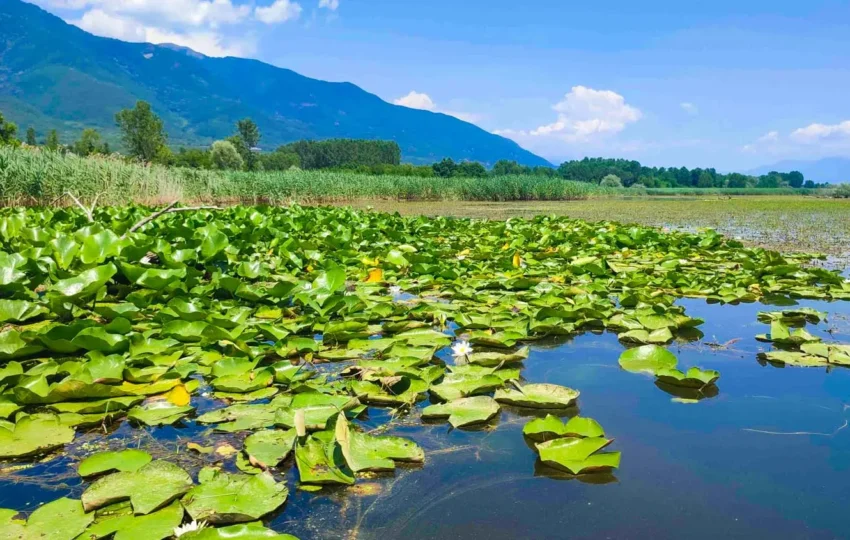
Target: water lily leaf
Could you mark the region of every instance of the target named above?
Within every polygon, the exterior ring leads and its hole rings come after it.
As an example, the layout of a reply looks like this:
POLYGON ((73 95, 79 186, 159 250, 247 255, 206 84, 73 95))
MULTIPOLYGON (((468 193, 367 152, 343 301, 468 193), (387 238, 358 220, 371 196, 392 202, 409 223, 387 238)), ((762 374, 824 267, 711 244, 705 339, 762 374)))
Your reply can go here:
POLYGON ((90 351, 96 351, 111 354, 123 352, 129 349, 129 341, 125 336, 109 333, 102 327, 89 327, 81 330, 70 342, 77 347, 90 351))
POLYGON ((218 399, 223 399, 231 401, 246 402, 258 401, 272 397, 278 393, 279 389, 275 387, 269 387, 246 393, 220 392, 216 392, 212 395, 218 399))
POLYGON ((24 341, 21 336, 20 332, 13 330, 8 330, 4 332, 0 332, 0 361, 10 360, 17 358, 21 358, 35 354, 43 350, 41 346, 24 341))
POLYGON ((429 383, 417 377, 405 376, 399 378, 394 384, 384 385, 379 382, 363 381, 352 381, 350 385, 351 391, 364 403, 377 406, 387 406, 394 407, 414 403, 422 398, 429 388, 429 383))
POLYGON ((445 401, 450 401, 464 397, 489 393, 504 386, 504 381, 500 378, 491 374, 477 376, 459 373, 454 372, 446 375, 441 383, 430 388, 430 392, 440 400, 445 401))
POLYGON ((694 388, 700 388, 715 384, 720 377, 720 372, 713 370, 702 370, 696 367, 692 367, 685 374, 677 369, 661 369, 656 372, 656 375, 661 382, 672 385, 694 388))
POLYGON ((761 334, 756 336, 757 340, 765 342, 776 343, 782 345, 800 346, 805 343, 819 342, 822 339, 811 334, 803 328, 791 329, 784 322, 778 321, 771 321, 771 330, 769 334, 761 334))
POLYGON ((0 323, 20 323, 48 313, 49 311, 46 307, 32 302, 21 300, 8 300, 4 299, 0 301, 0 323))
POLYGON ((252 523, 248 524, 241 524, 220 528, 206 528, 199 531, 195 531, 184 534, 181 538, 185 540, 299 540, 295 537, 287 534, 280 534, 270 529, 265 528, 261 523, 252 523))
POLYGON ((530 351, 530 347, 524 347, 512 353, 484 352, 474 352, 468 357, 469 363, 489 367, 493 367, 503 365, 507 365, 524 361, 528 358, 530 351))
POLYGON ((0 395, 0 419, 4 420, 10 418, 14 414, 25 407, 16 403, 5 396, 0 395))
POLYGON ((577 438, 567 437, 536 444, 541 460, 545 465, 575 474, 608 470, 619 467, 620 461, 620 452, 595 454, 600 450, 614 441, 601 437, 577 438))
POLYGON ((641 329, 632 330, 618 335, 618 339, 625 343, 652 344, 666 344, 674 340, 674 336, 668 327, 655 330, 651 332, 641 329))
POLYGON ((48 540, 72 540, 85 531, 89 524, 94 520, 94 516, 86 514, 79 500, 65 498, 61 498, 41 506, 33 512, 26 521, 12 519, 18 512, 0 510, 0 538, 12 540, 20 539, 25 540, 33 539, 48 540))
POLYGON ((108 537, 114 533, 113 540, 161 540, 172 537, 174 529, 180 525, 184 517, 184 509, 178 500, 164 508, 145 516, 135 516, 130 505, 120 503, 103 509, 95 521, 77 540, 96 540, 108 537), (113 507, 117 509, 112 512, 105 512, 113 507))
POLYGON ((118 472, 98 479, 85 490, 82 496, 83 506, 87 512, 118 502, 129 499, 136 515, 146 515, 163 507, 191 489, 193 483, 191 478, 182 468, 165 461, 155 460, 134 471, 118 472))
POLYGON ((355 480, 352 472, 347 465, 341 447, 331 432, 322 432, 307 437, 306 441, 296 443, 295 450, 296 461, 301 483, 306 484, 354 484, 355 480))
POLYGON ((619 363, 624 370, 635 373, 647 373, 653 375, 660 369, 666 369, 675 368, 678 362, 674 354, 667 350, 656 345, 644 345, 644 346, 624 351, 620 356, 619 363))
POLYGON ((228 407, 212 411, 199 416, 196 421, 202 424, 215 424, 217 431, 232 432, 267 428, 275 426, 278 407, 266 404, 251 405, 247 404, 238 404, 228 407))
POLYGON ((519 388, 509 388, 497 390, 494 397, 497 402, 518 406, 534 408, 564 408, 572 406, 580 395, 579 391, 559 385, 545 384, 527 384, 519 388))
POLYGON ((58 413, 93 414, 112 413, 124 411, 142 402, 144 398, 140 396, 126 396, 93 401, 77 402, 52 403, 48 407, 58 413))
POLYGON ((88 297, 93 295, 111 279, 116 274, 117 270, 113 264, 107 264, 86 270, 74 277, 57 281, 51 289, 63 296, 72 299, 79 299, 88 297))
POLYGON ((214 225, 210 224, 196 229, 194 238, 199 241, 199 253, 204 260, 211 259, 221 252, 229 245, 229 241, 227 235, 218 230, 214 225))
POLYGON ((824 367, 828 365, 828 359, 819 356, 809 355, 803 352, 791 351, 772 351, 765 353, 760 353, 759 357, 771 363, 782 364, 800 367, 824 367))
POLYGON ((524 436, 536 442, 542 442, 558 438, 569 437, 604 437, 604 431, 601 425, 593 419, 575 416, 565 424, 557 417, 552 415, 548 415, 544 418, 537 418, 531 421, 524 426, 523 431, 524 436))
POLYGON ((339 413, 351 410, 359 406, 360 402, 356 397, 327 395, 316 392, 306 392, 295 395, 288 407, 278 409, 274 422, 279 426, 290 428, 295 427, 295 415, 297 410, 302 410, 305 415, 306 428, 311 431, 325 429, 328 421, 339 413))
POLYGON ((341 415, 337 420, 335 431, 335 436, 341 447, 345 460, 353 472, 373 471, 377 472, 395 470, 395 461, 399 461, 420 463, 424 462, 424 451, 414 442, 401 437, 389 436, 373 436, 351 429, 346 419, 341 415))
POLYGON ((154 426, 173 425, 195 410, 192 406, 176 406, 167 401, 155 401, 143 406, 130 409, 127 416, 129 420, 141 423, 150 426, 154 426))
POLYGON ((245 439, 244 448, 246 454, 259 466, 264 469, 275 467, 283 461, 293 451, 296 435, 294 428, 286 431, 278 430, 265 430, 254 433, 245 439))
POLYGON ((0 425, 0 458, 19 458, 43 454, 61 447, 73 441, 75 434, 73 429, 63 424, 57 415, 50 414, 19 415, 14 427, 8 428, 0 425))
POLYGON ((120 238, 113 232, 107 229, 94 234, 87 235, 83 241, 79 254, 81 262, 86 265, 98 263, 103 263, 107 258, 115 256, 119 254, 122 246, 120 238))
POLYGON ((489 396, 475 396, 477 397, 464 398, 442 404, 432 405, 422 410, 422 418, 426 420, 431 419, 441 419, 448 418, 449 423, 456 428, 464 427, 489 421, 499 413, 500 409, 499 403, 489 396))
POLYGON ((237 375, 230 375, 214 379, 210 384, 217 390, 226 392, 241 393, 248 393, 268 387, 274 382, 274 370, 270 368, 261 370, 249 372, 237 375))
POLYGON ((270 474, 266 473, 255 475, 231 474, 214 469, 206 468, 199 475, 200 484, 192 488, 182 499, 183 505, 193 520, 219 524, 239 523, 254 521, 274 511, 286 501, 288 494, 285 484, 276 482, 270 474))
POLYGON ((128 449, 129 450, 118 451, 102 452, 91 456, 82 461, 78 468, 78 473, 83 477, 90 477, 108 472, 123 471, 135 471, 150 462, 152 458, 148 453, 140 450, 128 449))

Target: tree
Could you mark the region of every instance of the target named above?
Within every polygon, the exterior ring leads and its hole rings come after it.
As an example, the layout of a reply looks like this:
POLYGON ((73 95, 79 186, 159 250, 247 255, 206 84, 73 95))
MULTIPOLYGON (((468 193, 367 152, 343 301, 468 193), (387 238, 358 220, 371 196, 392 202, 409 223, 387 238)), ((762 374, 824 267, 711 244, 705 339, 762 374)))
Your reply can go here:
POLYGON ((816 185, 814 181, 810 180, 806 180, 804 184, 804 188, 808 189, 812 189, 816 188, 816 185))
POLYGON ((244 161, 233 144, 229 141, 217 141, 213 143, 210 152, 210 157, 213 164, 216 168, 224 170, 241 170, 244 165, 244 161))
POLYGON ((212 169, 213 165, 209 151, 195 148, 187 149, 182 147, 174 157, 174 164, 177 166, 198 169, 212 169))
POLYGON ((29 127, 26 134, 26 144, 30 146, 38 146, 37 140, 36 133, 33 127, 29 127))
POLYGON ((457 165, 454 176, 465 177, 478 178, 487 176, 487 170, 481 163, 475 162, 464 162, 457 165))
POLYGON ((602 179, 599 186, 606 187, 623 187, 622 181, 617 175, 609 174, 602 179))
POLYGON ((115 120, 122 133, 122 140, 129 154, 144 161, 154 161, 163 156, 163 148, 166 147, 167 136, 164 130, 162 121, 151 109, 150 105, 143 101, 138 101, 134 109, 125 109, 116 114, 115 120))
POLYGON ((53 129, 48 134, 45 145, 47 149, 54 151, 58 150, 61 144, 57 130, 53 129))
POLYGON ((790 186, 794 188, 799 188, 803 186, 805 180, 804 176, 801 172, 797 171, 792 171, 785 176, 790 186))
POLYGON ((265 171, 281 171, 288 170, 293 167, 301 167, 301 162, 299 156, 293 152, 279 150, 274 152, 260 155, 260 163, 265 171))
POLYGON ((258 146, 261 136, 258 126, 250 118, 246 118, 238 121, 237 126, 238 133, 246 145, 249 150, 258 146))
POLYGON ((697 182, 696 187, 703 188, 708 188, 713 187, 714 181, 711 175, 708 171, 703 171, 699 176, 697 182))
POLYGON ((0 111, 0 144, 15 145, 19 143, 15 137, 17 133, 17 125, 11 122, 7 122, 0 111))
POLYGON ((492 176, 517 175, 526 174, 528 169, 514 161, 504 160, 500 160, 496 162, 491 171, 492 176))
POLYGON ((457 169, 457 165, 452 158, 445 158, 439 162, 432 165, 434 171, 434 175, 438 177, 448 178, 454 176, 457 169))
POLYGON ((90 128, 83 131, 80 139, 71 146, 74 153, 80 156, 85 157, 95 154, 103 154, 108 153, 108 148, 102 140, 101 136, 97 130, 90 128))

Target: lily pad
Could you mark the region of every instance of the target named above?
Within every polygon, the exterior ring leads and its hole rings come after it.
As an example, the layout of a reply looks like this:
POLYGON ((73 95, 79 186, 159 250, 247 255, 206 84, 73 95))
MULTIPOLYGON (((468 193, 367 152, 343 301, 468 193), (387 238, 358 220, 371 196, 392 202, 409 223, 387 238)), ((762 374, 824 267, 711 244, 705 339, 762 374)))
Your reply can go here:
POLYGON ((656 372, 656 375, 661 382, 672 385, 693 388, 701 388, 715 384, 720 377, 720 372, 713 370, 703 370, 697 367, 693 367, 684 373, 677 369, 662 369, 656 372))
POLYGON ((564 408, 572 406, 580 395, 579 391, 563 386, 543 383, 541 384, 527 384, 517 388, 499 389, 495 394, 495 400, 500 403, 532 408, 564 408))
POLYGON ((565 424, 557 417, 552 415, 548 415, 544 418, 538 418, 531 421, 524 426, 523 431, 524 436, 535 442, 542 442, 564 437, 604 437, 604 431, 601 425, 593 419, 580 417, 577 416, 571 419, 565 424))
POLYGON ((333 435, 327 432, 308 436, 304 443, 296 443, 295 455, 301 483, 322 485, 329 484, 354 484, 355 480, 352 472, 346 462, 341 447, 333 435))
POLYGON ((624 370, 635 373, 645 373, 653 375, 658 371, 662 369, 670 369, 675 368, 678 362, 674 354, 659 346, 655 345, 645 345, 640 347, 624 351, 620 356, 619 363, 624 370))
POLYGON ((422 410, 422 418, 426 420, 431 419, 443 419, 448 418, 449 423, 456 428, 465 427, 486 422, 495 417, 500 412, 500 406, 494 399, 488 396, 476 396, 474 397, 464 398, 442 404, 432 405, 422 410))
POLYGON ((0 458, 19 458, 43 454, 61 447, 73 441, 75 436, 74 430, 61 422, 59 416, 52 414, 20 415, 13 427, 8 429, 0 425, 0 458))
POLYGON ((341 414, 336 421, 335 436, 341 447, 344 456, 349 466, 355 473, 367 471, 379 472, 395 470, 395 461, 422 463, 425 456, 424 451, 414 442, 401 437, 391 436, 374 436, 351 429, 346 419, 341 414))
POLYGON ((620 466, 620 452, 596 454, 597 452, 610 444, 612 440, 601 437, 577 438, 569 437, 561 438, 537 444, 536 447, 540 455, 540 459, 545 465, 574 474, 611 470, 620 466))
POLYGON ((285 484, 275 482, 274 478, 268 473, 256 475, 232 474, 208 468, 201 471, 199 478, 200 484, 191 489, 182 499, 182 504, 193 520, 219 524, 241 523, 254 521, 274 511, 286 501, 288 494, 285 484))
POLYGON ((227 527, 217 528, 205 528, 199 531, 188 532, 179 538, 184 540, 299 540, 295 537, 287 534, 280 534, 270 529, 265 528, 261 523, 244 524, 232 525, 227 527))
POLYGON ((135 516, 130 505, 126 503, 119 503, 105 508, 97 513, 95 521, 77 540, 94 540, 106 538, 113 534, 113 540, 161 540, 171 537, 175 528, 183 521, 185 510, 178 500, 168 506, 160 510, 144 516, 135 516))
POLYGON ((118 472, 98 479, 85 490, 82 496, 83 505, 87 512, 118 502, 129 499, 136 515, 146 515, 161 508, 190 490, 193 484, 191 477, 180 467, 166 461, 155 460, 132 472, 118 472))
POLYGON ((150 426, 154 426, 173 425, 195 410, 193 406, 176 406, 167 401, 155 401, 145 405, 131 409, 128 413, 128 419, 150 426))
POLYGON ((251 458, 252 462, 257 464, 261 468, 266 469, 277 466, 293 451, 296 435, 294 428, 286 431, 278 430, 265 430, 254 433, 245 439, 244 448, 245 452, 251 458))
POLYGON ((88 477, 110 472, 119 471, 132 472, 151 462, 152 458, 150 454, 140 450, 128 449, 121 451, 114 451, 98 453, 83 460, 78 467, 78 473, 83 477, 88 477))
POLYGON ((35 539, 52 540, 72 540, 85 531, 89 524, 94 520, 94 516, 86 514, 79 500, 65 498, 61 498, 41 506, 33 512, 26 521, 12 519, 18 512, 0 509, 0 538, 12 540, 20 539, 25 540, 35 539))

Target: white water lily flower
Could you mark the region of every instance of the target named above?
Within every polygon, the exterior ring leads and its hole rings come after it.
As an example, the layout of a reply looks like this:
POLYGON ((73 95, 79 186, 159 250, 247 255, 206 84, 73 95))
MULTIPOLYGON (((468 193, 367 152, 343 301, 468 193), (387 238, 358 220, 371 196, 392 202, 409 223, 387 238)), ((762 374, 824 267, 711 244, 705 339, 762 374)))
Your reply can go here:
POLYGON ((146 255, 140 260, 140 264, 146 265, 150 264, 152 260, 151 257, 150 257, 146 255))
POLYGON ((295 413, 294 418, 294 422, 297 436, 300 438, 306 436, 307 432, 306 427, 306 417, 304 409, 298 409, 295 413))
POLYGON ((303 285, 303 289, 307 291, 312 290, 313 287, 311 283, 306 283, 303 285))
POLYGON ((399 295, 403 292, 400 286, 392 286, 390 287, 389 288, 389 293, 394 296, 399 295))
POLYGON ((187 533, 201 530, 207 526, 207 522, 205 521, 197 522, 199 521, 192 521, 192 522, 178 527, 173 530, 174 537, 179 537, 187 533))
POLYGON ((473 350, 469 342, 465 341, 458 341, 453 345, 452 349, 452 353, 454 357, 466 357, 472 354, 473 350))
POLYGON ((460 255, 456 257, 460 261, 462 261, 466 259, 466 256, 464 255, 460 255))

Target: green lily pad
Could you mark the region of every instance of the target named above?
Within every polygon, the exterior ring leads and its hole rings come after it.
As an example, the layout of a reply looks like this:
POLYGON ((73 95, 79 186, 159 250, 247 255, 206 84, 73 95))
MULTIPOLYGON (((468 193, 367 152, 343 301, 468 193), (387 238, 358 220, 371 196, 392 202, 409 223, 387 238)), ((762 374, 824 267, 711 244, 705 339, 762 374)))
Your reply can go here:
POLYGON ((155 426, 172 425, 181 420, 196 409, 191 406, 177 406, 173 405, 167 401, 155 401, 143 406, 135 407, 128 412, 128 419, 134 421, 150 426, 155 426))
POLYGON ((544 418, 537 418, 531 421, 524 426, 523 431, 524 436, 535 442, 542 442, 559 438, 568 437, 604 437, 604 431, 601 425, 593 419, 580 417, 577 416, 571 419, 565 424, 557 417, 552 415, 548 415, 544 418))
POLYGON ((257 463, 261 468, 266 469, 274 467, 281 463, 293 451, 296 435, 294 428, 286 431, 278 430, 265 430, 254 433, 245 439, 244 447, 245 453, 249 455, 253 462, 257 463))
POLYGON ((83 492, 82 501, 87 512, 118 502, 129 499, 136 515, 146 515, 161 508, 190 490, 193 484, 191 477, 181 467, 165 461, 155 460, 134 471, 113 473, 97 480, 83 492))
POLYGON ((541 460, 545 465, 574 474, 578 474, 610 470, 619 467, 620 461, 620 452, 596 454, 597 452, 610 444, 612 440, 601 437, 578 438, 568 437, 547 441, 536 445, 541 460))
POLYGON ((25 540, 33 539, 56 540, 72 540, 85 531, 89 524, 94 520, 94 516, 86 514, 79 500, 65 498, 61 498, 41 506, 33 512, 26 521, 12 519, 18 512, 0 509, 0 538, 12 540, 20 539, 25 540))
POLYGON ((175 528, 183 521, 185 510, 178 500, 171 504, 160 510, 144 516, 135 516, 130 503, 119 503, 105 508, 97 512, 95 522, 76 540, 96 540, 108 537, 114 533, 113 540, 161 540, 172 537, 175 528))
POLYGON ((330 484, 354 484, 355 480, 352 472, 346 463, 341 447, 333 435, 324 432, 308 436, 304 443, 297 442, 295 448, 295 455, 301 483, 306 484, 317 484, 321 485, 330 484))
POLYGON ((448 418, 449 423, 456 428, 465 427, 486 422, 495 417, 500 412, 500 406, 494 399, 488 396, 474 396, 476 397, 463 398, 443 404, 431 405, 422 411, 423 420, 448 418))
POLYGON ((497 402, 517 406, 535 408, 564 408, 572 406, 580 395, 579 391, 559 385, 545 384, 527 384, 519 388, 509 388, 497 390, 494 397, 497 402))
POLYGON ((656 375, 661 382, 672 385, 693 388, 701 388, 715 384, 720 377, 720 372, 713 370, 703 370, 696 367, 692 367, 685 373, 677 369, 662 369, 657 371, 656 375))
POLYGON ((422 463, 425 456, 424 451, 414 442, 401 437, 389 436, 373 436, 351 429, 346 419, 341 414, 337 420, 335 434, 347 463, 354 472, 372 471, 377 472, 395 470, 395 461, 422 463))
POLYGON ((120 471, 131 472, 135 471, 147 464, 152 460, 151 455, 144 451, 131 449, 120 451, 114 451, 98 453, 87 458, 81 462, 78 468, 78 473, 83 477, 88 477, 110 472, 120 471))
POLYGON ((265 528, 261 523, 251 523, 247 524, 241 524, 220 528, 206 528, 199 531, 188 532, 179 538, 184 540, 299 540, 295 537, 287 534, 280 534, 270 529, 265 528))
POLYGON ((440 384, 432 386, 429 391, 441 401, 451 401, 460 398, 489 393, 504 386, 504 381, 500 378, 492 374, 478 375, 480 376, 457 373, 449 373, 444 378, 440 384))
POLYGON ((645 373, 653 375, 659 370, 675 368, 678 362, 674 354, 663 348, 656 345, 645 345, 640 347, 624 351, 620 356, 619 363, 624 370, 635 373, 645 373))
POLYGON ((35 303, 23 300, 16 300, 0 299, 0 323, 20 323, 48 313, 50 311, 45 307, 35 303))
POLYGON ((528 358, 530 351, 530 347, 524 347, 512 353, 488 352, 473 352, 468 358, 469 363, 488 367, 493 367, 512 364, 524 361, 528 358))
POLYGON ((49 408, 59 413, 95 414, 104 413, 112 413, 126 410, 142 402, 144 398, 140 396, 125 396, 93 401, 77 402, 64 402, 49 404, 49 408))
POLYGON ((200 484, 192 488, 182 499, 182 504, 193 520, 219 524, 241 523, 254 521, 274 511, 286 501, 288 494, 285 484, 275 482, 274 478, 266 472, 256 475, 232 474, 208 468, 201 471, 199 475, 200 484))
POLYGON ((18 458, 44 454, 61 447, 73 441, 75 436, 74 430, 61 422, 59 416, 52 414, 20 415, 13 427, 8 429, 0 425, 0 458, 18 458))
POLYGON ((215 424, 216 431, 233 432, 273 427, 276 423, 278 408, 267 404, 238 404, 228 407, 212 411, 197 417, 196 421, 201 424, 215 424))

